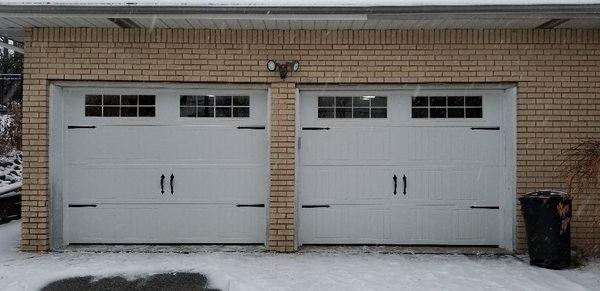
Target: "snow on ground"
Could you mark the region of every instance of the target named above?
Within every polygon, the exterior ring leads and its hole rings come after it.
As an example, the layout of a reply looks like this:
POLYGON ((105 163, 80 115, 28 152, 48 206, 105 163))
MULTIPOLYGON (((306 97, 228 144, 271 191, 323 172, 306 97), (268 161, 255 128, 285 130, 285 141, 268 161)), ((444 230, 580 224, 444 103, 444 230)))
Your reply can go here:
POLYGON ((75 276, 91 275, 96 276, 121 275, 131 278, 146 274, 174 271, 191 271, 206 274, 214 287, 228 290, 485 290, 600 290, 600 261, 595 261, 580 269, 557 271, 533 267, 511 256, 422 255, 343 252, 310 252, 290 254, 279 254, 255 252, 205 252, 188 254, 178 253, 111 253, 69 252, 42 254, 20 253, 18 248, 20 221, 15 221, 0 226, 0 290, 35 290, 54 280, 75 276))

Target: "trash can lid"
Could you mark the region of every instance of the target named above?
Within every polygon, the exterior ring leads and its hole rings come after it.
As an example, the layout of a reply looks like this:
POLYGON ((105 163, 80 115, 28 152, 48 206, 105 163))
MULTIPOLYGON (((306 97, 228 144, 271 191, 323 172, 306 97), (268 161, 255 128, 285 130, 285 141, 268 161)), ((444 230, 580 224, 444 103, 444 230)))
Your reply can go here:
POLYGON ((568 195, 566 192, 558 190, 546 189, 548 190, 540 190, 527 193, 523 195, 523 197, 532 198, 539 198, 560 197, 568 197, 568 195))

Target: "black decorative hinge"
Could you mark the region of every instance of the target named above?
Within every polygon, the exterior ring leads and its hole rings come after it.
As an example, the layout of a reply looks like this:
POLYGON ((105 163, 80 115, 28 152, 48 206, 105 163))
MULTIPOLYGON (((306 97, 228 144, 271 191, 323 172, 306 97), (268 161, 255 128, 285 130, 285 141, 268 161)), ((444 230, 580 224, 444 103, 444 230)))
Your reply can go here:
POLYGON ((330 205, 302 205, 302 208, 330 208, 330 205))
POLYGON ((263 130, 267 127, 263 126, 238 126, 237 129, 248 129, 259 130, 263 130))
POLYGON ((68 207, 71 208, 78 208, 97 207, 97 205, 95 204, 69 204, 68 207))
POLYGON ((474 209, 499 209, 499 206, 472 206, 469 208, 474 209))
POLYGON ((70 125, 66 127, 69 129, 93 129, 97 127, 95 126, 82 126, 74 125, 70 125))
POLYGON ((302 130, 330 130, 330 127, 302 127, 302 130))
POLYGON ((238 204, 235 206, 240 207, 265 207, 265 204, 238 204))
POLYGON ((471 127, 471 130, 500 130, 500 127, 471 127))

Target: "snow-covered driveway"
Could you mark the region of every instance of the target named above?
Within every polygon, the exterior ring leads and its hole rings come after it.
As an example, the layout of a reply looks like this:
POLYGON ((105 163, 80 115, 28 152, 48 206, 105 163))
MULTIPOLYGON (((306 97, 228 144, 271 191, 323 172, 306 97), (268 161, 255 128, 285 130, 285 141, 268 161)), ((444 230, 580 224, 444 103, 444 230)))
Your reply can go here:
POLYGON ((86 275, 101 276, 123 274, 129 277, 145 274, 169 271, 192 271, 207 274, 212 286, 227 290, 519 290, 600 290, 600 262, 596 261, 581 269, 562 271, 555 271, 532 267, 510 256, 500 257, 452 255, 422 255, 330 252, 316 253, 279 254, 248 252, 219 252, 186 254, 172 253, 97 253, 73 252, 42 254, 20 253, 18 247, 20 221, 14 221, 0 226, 0 290, 35 290, 56 279, 86 275))

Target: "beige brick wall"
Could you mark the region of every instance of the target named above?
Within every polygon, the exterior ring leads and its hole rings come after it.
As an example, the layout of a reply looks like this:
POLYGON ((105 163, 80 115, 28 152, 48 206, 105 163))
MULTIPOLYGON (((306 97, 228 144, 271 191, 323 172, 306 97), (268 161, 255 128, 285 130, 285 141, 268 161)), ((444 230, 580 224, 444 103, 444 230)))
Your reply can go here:
MULTIPOLYGON (((509 82, 518 84, 517 185, 518 194, 540 188, 562 187, 554 172, 560 161, 556 157, 561 151, 579 140, 600 137, 600 30, 427 30, 291 31, 154 29, 150 30, 126 29, 45 28, 29 30, 26 42, 24 97, 24 168, 22 249, 32 251, 42 251, 48 249, 48 83, 55 80, 151 81, 269 84, 272 90, 271 173, 271 198, 269 244, 274 250, 293 251, 294 209, 294 153, 295 89, 298 84, 351 83, 389 84, 408 83, 486 83, 509 82), (264 69, 266 59, 301 61, 301 70, 282 81, 277 75, 264 69)), ((576 201, 573 235, 575 247, 597 249, 600 244, 600 192, 596 189, 587 198, 576 201)), ((520 249, 524 247, 523 223, 519 215, 517 235, 520 249)))
POLYGON ((269 222, 269 235, 268 239, 270 248, 279 251, 294 251, 294 212, 295 164, 295 101, 296 91, 294 83, 279 82, 271 85, 271 141, 270 148, 271 184, 269 222))

